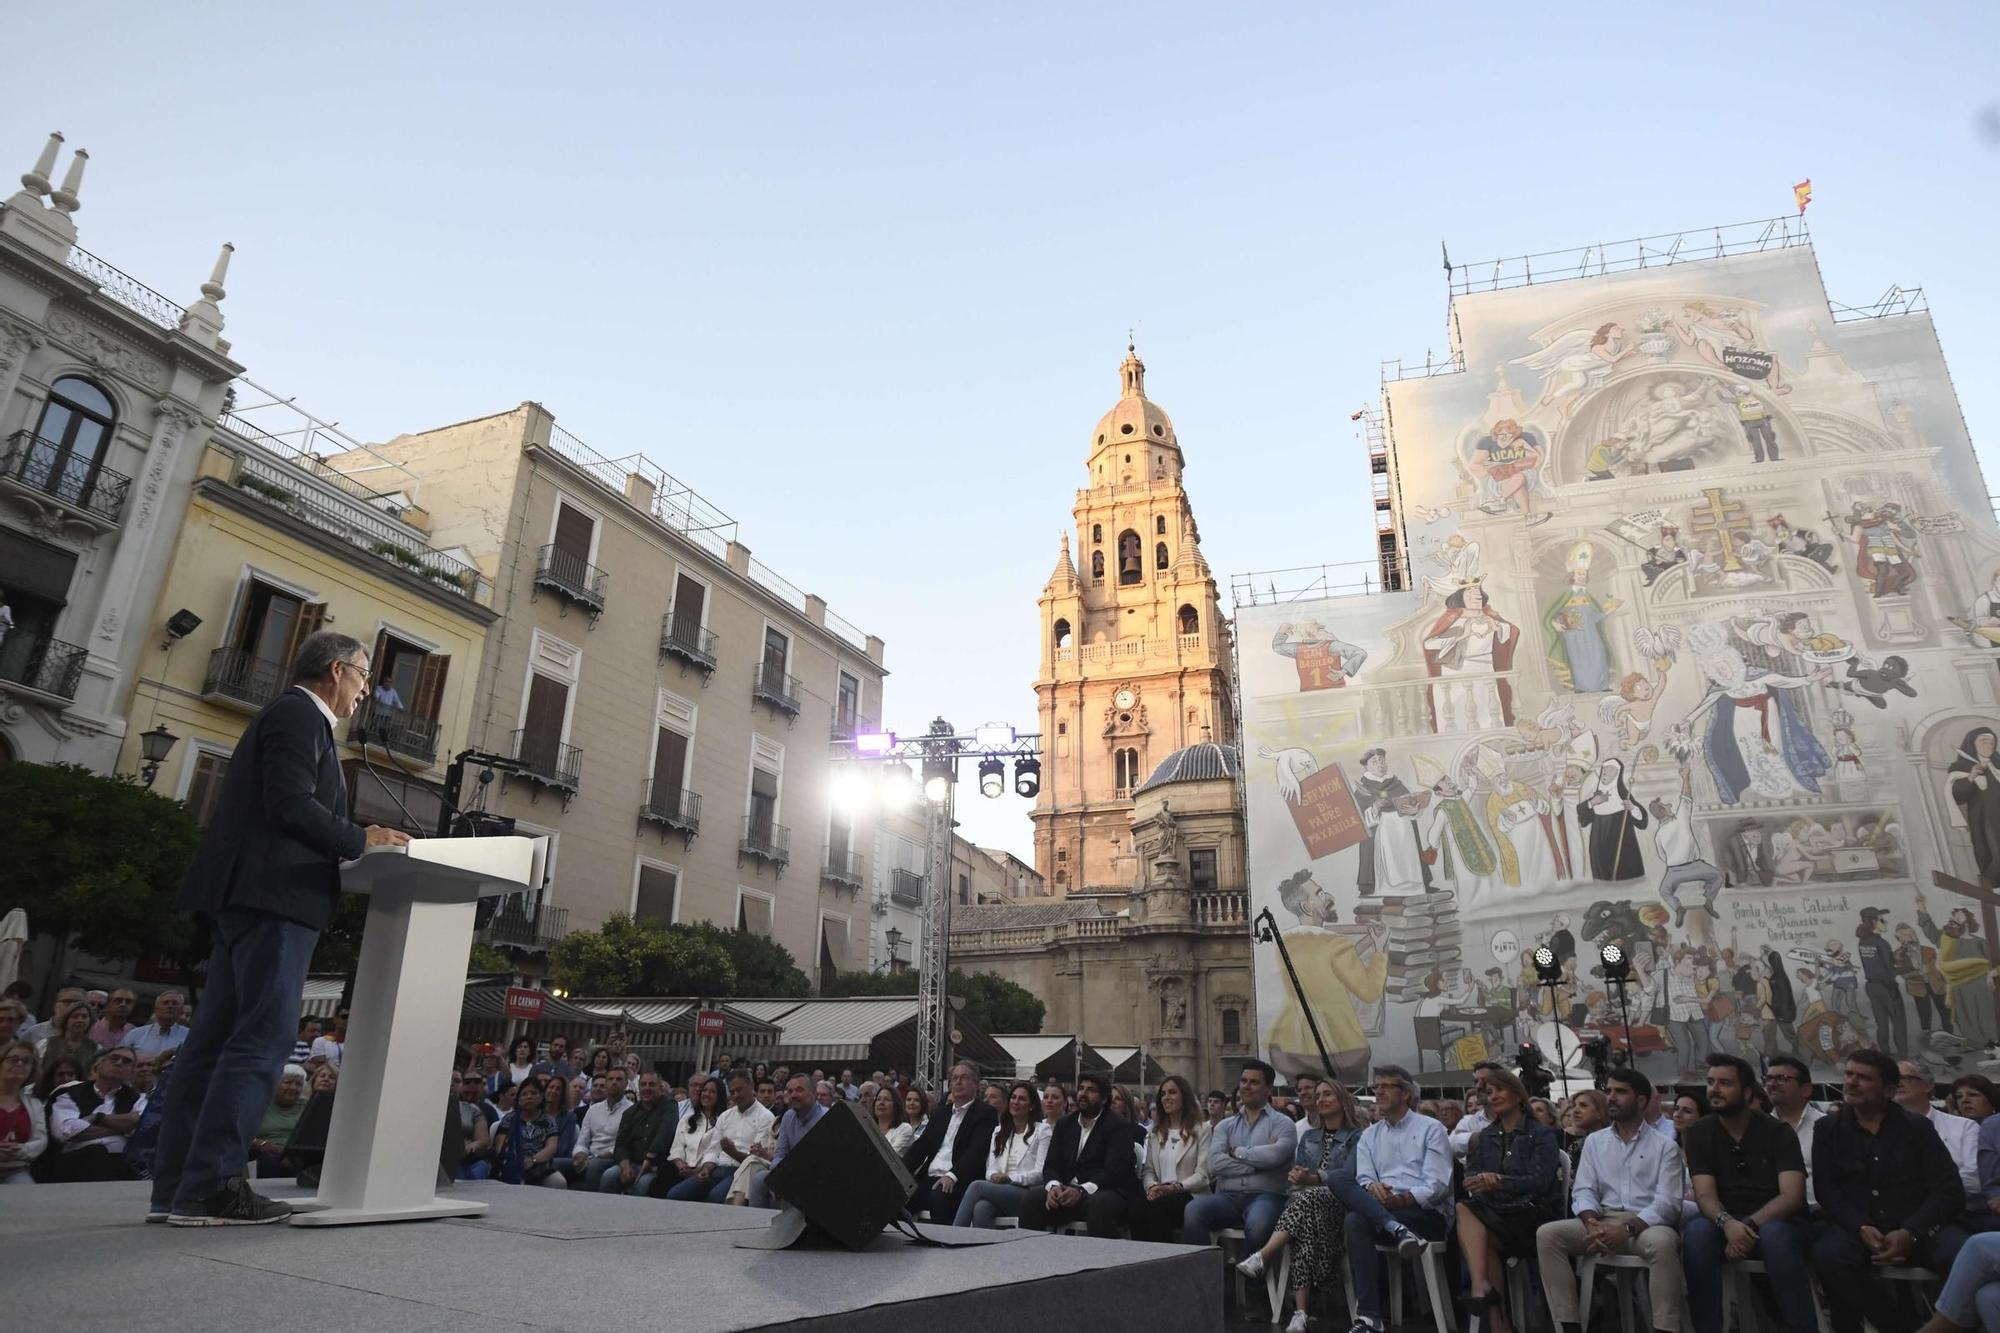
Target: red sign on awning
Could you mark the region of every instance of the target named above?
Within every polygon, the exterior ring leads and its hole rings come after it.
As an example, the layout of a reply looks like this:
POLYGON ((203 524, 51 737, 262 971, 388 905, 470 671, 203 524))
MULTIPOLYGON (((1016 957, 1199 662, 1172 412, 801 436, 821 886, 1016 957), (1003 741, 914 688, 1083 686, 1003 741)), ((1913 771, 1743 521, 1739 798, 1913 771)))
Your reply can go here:
POLYGON ((507 1018, 529 1021, 538 1021, 542 1016, 545 996, 542 992, 523 988, 509 987, 506 992, 504 1013, 507 1018))
POLYGON ((726 1028, 725 1016, 721 1011, 703 1010, 696 1013, 696 1031, 698 1036, 721 1036, 725 1034, 726 1028))

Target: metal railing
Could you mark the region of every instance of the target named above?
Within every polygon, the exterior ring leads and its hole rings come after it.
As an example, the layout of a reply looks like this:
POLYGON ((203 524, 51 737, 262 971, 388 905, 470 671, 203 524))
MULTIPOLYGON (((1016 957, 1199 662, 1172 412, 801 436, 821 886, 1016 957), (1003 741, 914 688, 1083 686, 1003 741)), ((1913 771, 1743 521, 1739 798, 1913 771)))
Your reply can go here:
POLYGON ((123 271, 78 246, 72 246, 65 263, 69 269, 97 284, 102 294, 165 330, 178 329, 186 313, 184 308, 123 271))
POLYGON ((481 588, 481 576, 474 566, 432 548, 400 529, 391 518, 343 493, 314 484, 318 480, 293 469, 290 464, 249 452, 238 456, 232 483, 239 489, 259 497, 313 527, 465 597, 476 600, 481 588))
POLYGON ((663 619, 659 650, 662 657, 674 657, 704 672, 712 672, 717 666, 718 637, 716 633, 702 628, 698 623, 677 621, 671 609, 663 619))
POLYGON ((834 740, 851 739, 858 735, 873 734, 879 731, 879 720, 854 712, 842 712, 837 710, 832 718, 830 736, 834 740))
POLYGON ((829 848, 821 876, 827 882, 844 885, 857 890, 864 884, 862 859, 857 852, 850 850, 845 851, 829 848))
POLYGON ((1865 306, 1852 306, 1829 302, 1831 312, 1835 323, 1927 312, 1929 307, 1923 287, 1906 287, 1896 284, 1891 286, 1875 302, 1865 306))
POLYGON ((247 649, 224 647, 211 652, 202 690, 203 697, 214 699, 227 699, 253 708, 260 708, 276 697, 286 684, 286 668, 284 663, 258 657, 247 649))
POLYGON ((657 521, 719 557, 724 556, 728 544, 736 539, 739 524, 689 487, 644 456, 637 454, 610 460, 560 425, 551 425, 549 449, 616 495, 630 499, 626 485, 630 476, 639 475, 653 490, 649 513, 657 521))
POLYGON ((924 900, 924 878, 921 873, 897 868, 891 872, 890 885, 890 897, 893 902, 907 906, 921 906, 924 900))
POLYGON ((1448 270, 1449 291, 1458 295, 1706 260, 1810 244, 1809 230, 1802 216, 1781 217, 1696 229, 1456 266, 1448 270))
POLYGON ((781 867, 789 862, 789 827, 752 816, 744 817, 743 832, 739 845, 739 853, 757 858, 781 867))
POLYGON ((1256 605, 1358 594, 1371 594, 1394 589, 1385 589, 1378 559, 1237 574, 1231 576, 1232 606, 1256 605))
POLYGON ((762 662, 759 666, 753 689, 753 699, 793 717, 797 716, 801 709, 796 678, 777 668, 772 662, 762 662))
POLYGON ((530 744, 529 731, 525 728, 512 732, 509 756, 522 766, 526 776, 531 780, 545 786, 567 791, 575 791, 580 784, 581 747, 558 742, 547 744, 530 744))
POLYGON ((357 705, 348 733, 350 741, 365 731, 368 741, 400 754, 429 761, 436 758, 439 721, 420 717, 407 709, 385 705, 365 696, 357 705))
POLYGON ((60 443, 38 436, 32 429, 23 429, 10 436, 6 453, 0 457, 0 475, 114 525, 119 521, 130 486, 129 477, 74 454, 64 457, 60 443))
POLYGON ((85 648, 49 637, 32 638, 24 633, 0 641, 0 681, 66 700, 74 700, 87 656, 85 648))
POLYGON ((699 832, 702 798, 696 791, 677 785, 656 787, 656 778, 643 780, 639 818, 690 835, 699 832))
POLYGON ((478 932, 478 938, 489 945, 544 951, 570 934, 567 922, 567 908, 534 904, 525 900, 528 895, 509 895, 501 899, 499 908, 487 926, 478 932))
POLYGON ((537 584, 549 588, 571 601, 595 611, 601 611, 604 607, 608 573, 588 563, 583 557, 550 544, 540 548, 534 578, 537 584))

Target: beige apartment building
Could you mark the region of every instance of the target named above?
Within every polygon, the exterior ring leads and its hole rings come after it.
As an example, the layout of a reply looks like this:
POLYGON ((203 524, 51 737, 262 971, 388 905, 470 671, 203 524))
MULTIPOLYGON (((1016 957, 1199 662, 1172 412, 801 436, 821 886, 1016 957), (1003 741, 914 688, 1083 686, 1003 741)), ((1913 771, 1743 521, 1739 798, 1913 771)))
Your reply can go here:
POLYGON ((615 913, 744 927, 776 938, 812 977, 868 965, 871 815, 843 816, 831 798, 831 739, 874 727, 882 709, 883 647, 753 558, 730 518, 642 456, 610 460, 568 432, 538 403, 392 440, 373 452, 422 475, 434 542, 463 552, 494 585, 495 624, 475 692, 468 744, 496 774, 491 784, 466 783, 465 799, 551 838, 550 879, 503 943, 544 948, 570 929, 593 928, 615 913))

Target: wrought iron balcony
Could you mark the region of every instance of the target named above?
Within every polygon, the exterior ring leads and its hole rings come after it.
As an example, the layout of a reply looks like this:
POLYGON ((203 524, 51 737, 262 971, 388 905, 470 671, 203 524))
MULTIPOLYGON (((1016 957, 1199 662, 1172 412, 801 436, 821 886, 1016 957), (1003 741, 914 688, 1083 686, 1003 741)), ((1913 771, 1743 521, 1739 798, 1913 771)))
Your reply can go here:
POLYGON ((924 901, 924 877, 919 873, 907 870, 898 869, 891 872, 890 897, 893 902, 904 906, 921 907, 924 901))
POLYGON ((73 701, 87 656, 87 649, 48 637, 30 637, 26 632, 0 640, 0 684, 64 702, 73 701))
POLYGON ((673 612, 669 611, 663 620, 659 649, 662 659, 673 658, 681 662, 684 668, 693 667, 707 676, 716 669, 718 639, 715 633, 701 628, 698 624, 678 622, 673 612))
POLYGON ((83 521, 98 527, 109 528, 118 525, 130 486, 130 478, 75 454, 65 455, 59 443, 39 436, 30 428, 12 434, 4 455, 0 455, 0 481, 40 497, 55 500, 83 521))
POLYGON ((237 648, 220 648, 211 652, 202 690, 203 697, 210 700, 238 704, 254 710, 259 709, 276 697, 286 684, 284 663, 258 657, 248 650, 237 648))
POLYGON ((837 709, 832 718, 830 735, 833 740, 850 740, 859 735, 873 734, 879 731, 878 720, 853 712, 844 712, 837 709))
POLYGON ((569 604, 579 605, 590 617, 593 625, 605 607, 608 573, 586 562, 582 557, 551 544, 540 548, 534 579, 537 588, 548 588, 564 601, 564 614, 569 604))
POLYGON ((436 758, 439 723, 434 719, 424 719, 408 710, 379 703, 365 695, 357 707, 348 731, 350 742, 365 732, 368 741, 400 754, 429 762, 436 758))
POLYGON ((739 856, 747 856, 772 865, 781 871, 789 863, 789 828, 754 816, 745 816, 742 837, 739 844, 739 856))
POLYGON ((858 891, 864 884, 863 864, 859 853, 829 848, 821 875, 823 881, 858 891))
POLYGON ((509 754, 521 767, 521 772, 532 783, 564 793, 565 800, 577 790, 580 782, 581 747, 557 742, 538 742, 530 738, 527 728, 513 732, 509 754))
POLYGON ((699 793, 678 785, 660 785, 655 778, 642 782, 642 797, 639 813, 640 822, 653 824, 664 832, 679 832, 689 844, 699 831, 702 799, 699 793))
POLYGON ((796 719, 801 710, 796 677, 784 672, 771 662, 759 663, 756 680, 753 690, 753 701, 763 703, 775 712, 782 713, 789 719, 796 719))
POLYGON ((526 900, 528 895, 515 894, 504 897, 490 922, 476 934, 481 942, 494 946, 544 952, 569 934, 567 923, 567 908, 534 904, 526 900))

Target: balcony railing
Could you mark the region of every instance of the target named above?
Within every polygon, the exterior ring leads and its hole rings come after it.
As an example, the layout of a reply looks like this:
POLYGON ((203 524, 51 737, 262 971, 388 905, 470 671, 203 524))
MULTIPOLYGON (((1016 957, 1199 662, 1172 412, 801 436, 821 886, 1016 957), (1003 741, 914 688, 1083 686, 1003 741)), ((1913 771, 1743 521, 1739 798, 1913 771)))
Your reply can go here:
POLYGON ((1197 890, 1192 895, 1193 917, 1199 926, 1244 926, 1249 920, 1248 894, 1239 890, 1197 890))
POLYGON ((365 696, 357 707, 348 732, 349 739, 354 740, 365 732, 368 741, 400 754, 429 762, 436 758, 439 723, 434 719, 425 719, 405 709, 379 703, 365 696))
POLYGON ((919 873, 907 870, 898 869, 891 872, 890 897, 894 903, 919 908, 924 902, 924 877, 919 873))
POLYGON ((739 844, 739 855, 749 856, 781 869, 789 863, 789 827, 759 819, 755 816, 745 816, 742 837, 739 844))
POLYGON ((663 620, 659 649, 662 659, 671 657, 706 674, 712 673, 716 668, 718 639, 715 633, 702 628, 697 624, 677 620, 673 612, 669 611, 663 620))
POLYGON ((796 678, 784 672, 771 662, 762 662, 759 666, 753 692, 753 700, 795 719, 800 711, 796 678))
POLYGON ((248 650, 237 648, 220 648, 211 652, 202 690, 204 698, 233 702, 253 709, 259 709, 276 697, 285 685, 286 670, 283 663, 258 657, 248 650))
POLYGON ((642 797, 639 812, 639 820, 654 824, 662 829, 680 833, 690 840, 699 833, 702 799, 700 794, 681 786, 656 786, 656 779, 646 779, 642 784, 642 797))
POLYGON ((509 895, 501 900, 500 907, 486 927, 477 933, 480 941, 493 946, 545 951, 570 933, 567 926, 567 908, 533 904, 525 901, 525 895, 509 895))
POLYGON ((836 710, 831 723, 831 740, 850 740, 859 735, 876 734, 880 728, 877 720, 857 713, 836 710))
POLYGON ((0 457, 0 476, 20 486, 49 497, 104 525, 117 525, 130 487, 130 477, 94 464, 89 457, 63 453, 60 444, 37 435, 26 428, 11 435, 5 455, 0 457))
POLYGON ((74 700, 87 655, 87 649, 48 637, 35 638, 23 632, 0 641, 0 682, 66 701, 74 700))
POLYGON ((183 307, 79 246, 72 246, 66 258, 66 267, 97 284, 102 295, 128 308, 164 330, 176 330, 187 313, 183 307))
POLYGON ((586 562, 582 557, 551 544, 540 548, 534 579, 536 586, 550 588, 567 604, 573 603, 583 608, 594 623, 605 607, 608 573, 586 562))
POLYGON ((580 783, 581 747, 562 743, 540 743, 531 741, 528 730, 522 729, 512 733, 509 756, 521 765, 524 775, 534 783, 566 793, 575 793, 580 783))
POLYGON ((822 881, 858 890, 863 886, 864 881, 862 861, 858 853, 848 850, 829 849, 821 874, 822 881))

